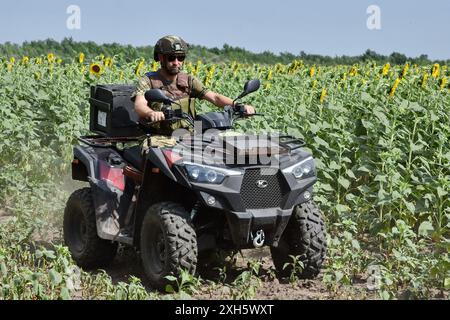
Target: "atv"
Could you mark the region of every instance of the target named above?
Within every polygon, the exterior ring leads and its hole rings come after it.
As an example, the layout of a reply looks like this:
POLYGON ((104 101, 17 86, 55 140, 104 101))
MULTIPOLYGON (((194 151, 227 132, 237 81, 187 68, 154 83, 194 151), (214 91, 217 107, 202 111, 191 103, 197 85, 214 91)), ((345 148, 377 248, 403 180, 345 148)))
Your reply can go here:
POLYGON ((152 287, 163 289, 168 282, 167 275, 179 276, 182 269, 194 274, 200 258, 218 250, 231 251, 269 246, 274 265, 279 276, 289 276, 293 269, 293 256, 303 265, 299 277, 310 278, 318 276, 326 254, 326 231, 321 213, 313 201, 313 186, 317 179, 313 157, 303 149, 305 142, 289 135, 268 136, 243 134, 233 130, 235 121, 249 118, 240 99, 259 89, 260 80, 249 80, 232 106, 227 106, 220 112, 212 112, 191 116, 174 107, 178 103, 168 98, 161 90, 153 89, 146 92, 145 97, 149 101, 162 103, 166 122, 185 120, 192 128, 181 134, 166 138, 173 144, 152 146, 152 140, 155 136, 152 124, 139 122, 129 95, 133 88, 129 86, 99 85, 91 88, 91 130, 98 134, 79 137, 80 144, 75 146, 72 164, 72 179, 89 182, 89 186, 76 191, 68 199, 64 214, 64 239, 76 263, 83 268, 97 268, 106 266, 113 261, 119 244, 135 247, 140 254, 143 267, 152 287), (142 139, 147 139, 149 149, 143 153, 141 146, 142 139))

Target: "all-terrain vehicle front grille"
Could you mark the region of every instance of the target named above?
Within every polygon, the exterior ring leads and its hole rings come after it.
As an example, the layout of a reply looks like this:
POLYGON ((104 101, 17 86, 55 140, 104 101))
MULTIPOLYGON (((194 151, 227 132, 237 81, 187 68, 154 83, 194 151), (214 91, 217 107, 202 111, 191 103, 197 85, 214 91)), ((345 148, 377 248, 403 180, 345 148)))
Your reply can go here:
POLYGON ((280 207, 283 196, 286 194, 288 187, 281 172, 277 169, 271 168, 257 168, 253 169, 247 169, 245 172, 240 192, 245 208, 250 209, 256 209, 280 207))

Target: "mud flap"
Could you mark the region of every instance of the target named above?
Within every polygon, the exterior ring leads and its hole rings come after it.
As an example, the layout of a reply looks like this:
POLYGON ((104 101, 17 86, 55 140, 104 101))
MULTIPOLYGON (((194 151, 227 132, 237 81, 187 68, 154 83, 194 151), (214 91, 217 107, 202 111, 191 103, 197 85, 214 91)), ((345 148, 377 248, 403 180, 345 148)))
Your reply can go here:
POLYGON ((124 206, 120 206, 122 198, 124 197, 124 193, 115 187, 110 185, 107 181, 103 180, 90 179, 90 181, 95 209, 97 225, 97 233, 100 238, 110 240, 115 240, 120 234, 120 226, 119 217, 124 214, 123 209, 124 206))

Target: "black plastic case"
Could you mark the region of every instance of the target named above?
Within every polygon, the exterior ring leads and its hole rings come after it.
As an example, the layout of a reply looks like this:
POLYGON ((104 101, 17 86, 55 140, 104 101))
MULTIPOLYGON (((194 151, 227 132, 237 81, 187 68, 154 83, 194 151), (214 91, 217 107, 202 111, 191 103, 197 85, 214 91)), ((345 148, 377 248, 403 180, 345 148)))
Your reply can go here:
POLYGON ((135 88, 133 85, 98 85, 91 87, 91 92, 89 101, 90 105, 90 131, 109 137, 130 137, 144 135, 136 123, 139 119, 134 109, 134 103, 130 97, 135 88))

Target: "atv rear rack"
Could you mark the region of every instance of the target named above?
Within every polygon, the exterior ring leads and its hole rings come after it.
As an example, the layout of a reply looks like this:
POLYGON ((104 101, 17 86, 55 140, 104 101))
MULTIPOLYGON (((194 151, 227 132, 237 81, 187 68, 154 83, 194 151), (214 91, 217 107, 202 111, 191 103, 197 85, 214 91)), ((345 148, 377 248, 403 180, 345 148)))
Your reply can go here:
POLYGON ((83 143, 91 147, 104 148, 116 147, 117 143, 121 143, 134 142, 142 140, 143 137, 107 137, 100 135, 86 135, 88 136, 84 136, 78 137, 78 140, 83 143))

